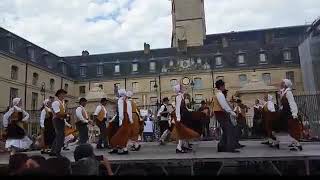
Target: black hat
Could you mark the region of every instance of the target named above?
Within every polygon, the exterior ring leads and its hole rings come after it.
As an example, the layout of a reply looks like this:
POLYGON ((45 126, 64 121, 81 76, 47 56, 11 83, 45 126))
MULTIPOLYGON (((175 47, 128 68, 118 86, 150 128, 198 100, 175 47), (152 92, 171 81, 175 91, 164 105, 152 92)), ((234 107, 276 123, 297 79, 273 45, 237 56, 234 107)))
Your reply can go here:
POLYGON ((164 99, 163 97, 163 102, 168 101, 170 100, 168 99, 170 98, 166 97, 164 99))
POLYGON ((224 81, 220 79, 221 80, 217 80, 215 83, 215 85, 217 89, 226 84, 225 83, 224 81))
POLYGON ((67 90, 66 92, 64 89, 60 89, 56 92, 55 96, 57 97, 61 94, 63 94, 61 93, 67 94, 67 90))
POLYGON ((241 103, 242 102, 241 99, 237 99, 236 101, 237 103, 241 103))
POLYGON ((203 99, 201 102, 202 105, 205 105, 206 103, 203 99))
POLYGON ((100 101, 100 103, 107 102, 107 98, 102 98, 100 101))
POLYGON ((79 103, 83 102, 87 102, 87 99, 85 98, 80 98, 79 103))

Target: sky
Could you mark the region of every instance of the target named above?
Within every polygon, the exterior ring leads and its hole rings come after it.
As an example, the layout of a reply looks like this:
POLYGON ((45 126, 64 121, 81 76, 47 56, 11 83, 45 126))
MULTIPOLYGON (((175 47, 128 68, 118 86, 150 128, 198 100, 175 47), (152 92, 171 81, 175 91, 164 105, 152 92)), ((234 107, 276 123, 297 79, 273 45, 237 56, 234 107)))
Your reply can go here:
MULTIPOLYGON (((81 55, 82 50, 87 50, 92 54, 119 52, 137 50, 142 50, 144 42, 150 43, 152 49, 170 47, 172 25, 171 18, 171 4, 170 0, 49 0, 45 1, 41 0, 0 0, 0 26, 56 54, 60 56, 64 56, 81 55)), ((307 23, 311 23, 320 16, 320 0, 205 0, 207 34, 275 27, 299 25, 303 25, 307 23)))

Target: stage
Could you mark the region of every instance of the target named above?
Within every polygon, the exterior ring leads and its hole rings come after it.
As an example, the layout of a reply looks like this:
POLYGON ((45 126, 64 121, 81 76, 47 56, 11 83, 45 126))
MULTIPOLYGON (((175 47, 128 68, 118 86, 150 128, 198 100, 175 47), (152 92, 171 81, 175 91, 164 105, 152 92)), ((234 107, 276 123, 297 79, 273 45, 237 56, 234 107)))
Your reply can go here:
MULTIPOLYGON (((210 141, 194 142, 194 151, 186 154, 175 154, 175 144, 170 143, 164 146, 160 146, 156 143, 143 143, 140 152, 130 152, 129 155, 111 155, 106 152, 109 150, 95 150, 95 155, 106 155, 113 165, 117 167, 115 171, 118 173, 121 169, 122 166, 130 164, 153 164, 161 168, 164 174, 168 175, 167 166, 176 164, 178 166, 180 165, 189 166, 190 175, 194 175, 194 164, 197 163, 216 162, 220 162, 221 166, 217 173, 218 176, 227 164, 231 162, 265 162, 269 163, 276 173, 280 175, 282 174, 279 169, 275 166, 273 162, 286 161, 304 161, 305 165, 305 174, 310 175, 309 161, 314 160, 320 160, 320 143, 302 143, 304 150, 295 152, 289 150, 286 144, 281 144, 280 150, 270 148, 265 145, 260 144, 261 141, 241 141, 242 144, 246 145, 246 147, 242 149, 240 153, 217 153, 217 141, 210 141)), ((74 162, 73 153, 74 146, 70 146, 71 151, 63 151, 62 155, 67 157, 74 162)), ((0 157, 0 164, 8 164, 8 154, 2 154, 0 157)), ((35 151, 26 153, 30 155, 40 155, 40 152, 35 151)), ((48 158, 50 156, 43 155, 48 158)))

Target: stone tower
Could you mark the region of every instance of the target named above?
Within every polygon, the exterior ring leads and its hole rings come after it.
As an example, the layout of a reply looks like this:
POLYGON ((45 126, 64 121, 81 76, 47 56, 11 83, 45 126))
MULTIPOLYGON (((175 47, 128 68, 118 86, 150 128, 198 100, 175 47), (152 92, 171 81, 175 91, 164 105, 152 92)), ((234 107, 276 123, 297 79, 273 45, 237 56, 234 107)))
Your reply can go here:
POLYGON ((194 46, 202 46, 206 37, 205 11, 204 10, 204 0, 171 0, 172 4, 172 18, 173 28, 171 45, 172 47, 187 46, 187 47, 194 46))

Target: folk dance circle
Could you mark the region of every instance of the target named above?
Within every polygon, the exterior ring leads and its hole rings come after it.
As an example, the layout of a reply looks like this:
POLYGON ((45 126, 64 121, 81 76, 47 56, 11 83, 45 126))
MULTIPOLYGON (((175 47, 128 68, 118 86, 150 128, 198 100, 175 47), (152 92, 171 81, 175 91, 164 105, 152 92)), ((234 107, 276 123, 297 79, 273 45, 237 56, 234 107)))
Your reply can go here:
MULTIPOLYGON (((112 118, 108 120, 107 98, 102 98, 99 104, 94 111, 92 121, 86 110, 87 99, 83 98, 79 99, 79 106, 75 109, 74 120, 75 126, 72 126, 71 118, 72 114, 67 113, 67 108, 65 102, 66 90, 60 89, 55 94, 56 98, 47 99, 43 102, 40 117, 41 138, 38 143, 33 142, 27 134, 25 129, 26 124, 30 122, 29 114, 22 108, 22 102, 21 98, 14 98, 10 107, 3 117, 3 125, 5 129, 5 137, 6 139, 5 148, 12 153, 25 151, 37 145, 41 148, 41 153, 53 156, 61 156, 61 149, 68 150, 68 143, 86 144, 93 135, 89 134, 95 125, 99 130, 98 139, 96 145, 96 149, 110 149, 109 154, 127 155, 131 151, 140 151, 142 147, 139 140, 143 133, 146 122, 150 123, 151 115, 143 117, 139 108, 133 98, 133 93, 124 89, 119 89, 117 93, 116 100, 115 114, 112 118)), ((222 130, 222 135, 218 144, 217 151, 220 152, 239 153, 241 148, 246 147, 239 143, 242 135, 247 129, 246 114, 248 107, 244 105, 240 99, 236 101, 236 105, 233 109, 227 98, 227 94, 226 83, 222 80, 215 81, 215 91, 210 105, 203 101, 198 111, 194 111, 191 106, 192 102, 190 95, 188 94, 184 85, 179 84, 174 87, 175 93, 175 103, 171 105, 168 97, 163 98, 162 103, 153 122, 158 124, 160 128, 160 134, 159 145, 165 145, 169 138, 174 139, 177 145, 175 151, 177 153, 187 153, 193 151, 192 141, 199 140, 201 136, 208 136, 210 118, 215 117, 222 130)), ((253 120, 254 134, 264 135, 266 139, 261 143, 280 150, 280 143, 285 140, 290 142, 289 149, 293 151, 302 151, 302 146, 299 142, 302 129, 302 124, 298 117, 298 109, 292 91, 292 82, 287 79, 283 79, 278 93, 280 98, 280 104, 276 106, 273 101, 274 97, 269 94, 265 94, 264 99, 265 103, 263 104, 257 99, 253 108, 254 113, 253 120)))

